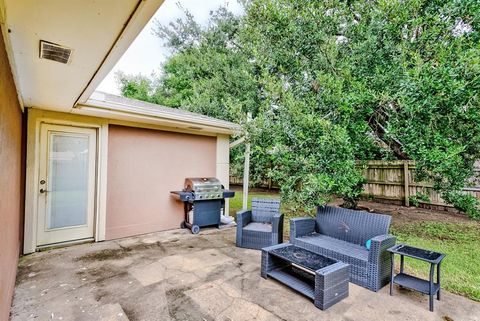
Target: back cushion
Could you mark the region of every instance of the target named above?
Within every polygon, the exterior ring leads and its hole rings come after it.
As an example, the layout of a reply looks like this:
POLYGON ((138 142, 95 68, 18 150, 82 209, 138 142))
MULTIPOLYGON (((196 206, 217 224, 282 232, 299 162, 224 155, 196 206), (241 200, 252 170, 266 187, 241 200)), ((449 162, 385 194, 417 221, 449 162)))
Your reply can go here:
POLYGON ((276 199, 265 199, 254 198, 252 201, 252 220, 256 222, 272 222, 272 215, 279 213, 280 205, 280 200, 276 199))
POLYGON ((370 238, 388 233, 391 217, 387 215, 375 214, 363 211, 358 211, 328 206, 322 206, 317 208, 317 219, 316 217, 318 233, 360 245, 365 246, 365 242, 370 238))

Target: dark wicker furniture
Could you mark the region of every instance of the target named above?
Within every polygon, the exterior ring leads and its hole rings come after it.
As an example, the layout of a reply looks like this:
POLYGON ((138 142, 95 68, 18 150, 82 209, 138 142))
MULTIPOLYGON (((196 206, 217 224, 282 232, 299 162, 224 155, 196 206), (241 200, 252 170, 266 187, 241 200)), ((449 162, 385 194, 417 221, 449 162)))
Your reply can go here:
POLYGON ((295 218, 290 220, 290 243, 324 256, 344 262, 350 265, 350 281, 376 292, 390 281, 390 268, 391 258, 387 249, 395 245, 396 238, 388 233, 391 217, 387 215, 375 214, 363 211, 358 211, 328 206, 322 206, 317 209, 316 219, 310 218, 295 218), (368 239, 371 243, 369 250, 365 245, 368 239))
POLYGON ((387 249, 391 254, 391 272, 390 295, 393 295, 393 283, 397 284, 403 287, 411 289, 429 295, 429 310, 433 312, 433 296, 437 294, 437 300, 440 300, 440 266, 441 262, 445 256, 445 254, 417 248, 403 244, 399 244, 387 249), (430 271, 429 280, 425 280, 409 275, 404 272, 404 256, 406 256, 424 261, 430 263, 430 271), (394 275, 394 254, 398 254, 401 256, 400 267, 400 273, 394 275), (435 265, 437 268, 437 283, 434 282, 434 277, 435 265))
POLYGON ((262 253, 261 276, 264 278, 270 277, 288 286, 313 300, 316 307, 322 310, 326 309, 348 296, 349 284, 349 273, 348 264, 343 263, 295 246, 290 244, 281 244, 263 248, 262 253))
POLYGON ((257 249, 281 243, 283 242, 283 214, 280 214, 280 200, 276 199, 262 199, 254 198, 252 201, 252 210, 242 211, 237 213, 237 223, 236 246, 246 248, 257 249))

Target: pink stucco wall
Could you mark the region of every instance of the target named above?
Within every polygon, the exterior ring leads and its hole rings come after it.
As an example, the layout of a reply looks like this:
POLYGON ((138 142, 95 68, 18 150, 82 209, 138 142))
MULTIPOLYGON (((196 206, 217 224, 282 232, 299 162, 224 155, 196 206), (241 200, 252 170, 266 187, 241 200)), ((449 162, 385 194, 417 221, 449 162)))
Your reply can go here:
POLYGON ((184 177, 215 176, 216 170, 216 137, 202 136, 110 125, 109 127, 108 164, 106 239, 112 239, 164 230, 179 228, 180 224, 183 219, 183 205, 171 196, 170 191, 183 189, 184 177))
POLYGON ((0 190, 0 320, 8 320, 15 281, 17 266, 21 243, 23 223, 23 172, 22 116, 21 110, 18 102, 17 95, 5 49, 3 40, 0 35, 0 175, 1 179, 0 190))

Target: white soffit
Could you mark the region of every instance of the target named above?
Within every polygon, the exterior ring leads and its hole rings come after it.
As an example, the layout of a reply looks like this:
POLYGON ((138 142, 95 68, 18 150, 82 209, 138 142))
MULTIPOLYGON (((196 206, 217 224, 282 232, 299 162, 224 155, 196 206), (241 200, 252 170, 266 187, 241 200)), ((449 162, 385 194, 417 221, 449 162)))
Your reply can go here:
POLYGON ((16 79, 17 88, 25 106, 68 112, 78 102, 86 101, 98 84, 113 67, 159 7, 164 0, 0 0, 3 4, 4 19, 2 29, 8 38, 10 62, 16 79), (71 56, 67 64, 39 58, 40 40, 42 40, 72 49, 71 56))

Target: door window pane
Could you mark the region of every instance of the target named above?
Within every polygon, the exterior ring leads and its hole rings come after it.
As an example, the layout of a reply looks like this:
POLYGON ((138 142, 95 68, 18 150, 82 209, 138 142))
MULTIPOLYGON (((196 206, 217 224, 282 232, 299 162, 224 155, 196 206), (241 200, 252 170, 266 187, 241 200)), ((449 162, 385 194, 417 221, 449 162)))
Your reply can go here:
POLYGON ((83 225, 87 224, 88 188, 88 181, 89 147, 89 136, 85 135, 49 132, 48 178, 47 185, 49 191, 47 195, 47 206, 48 212, 47 225, 48 229, 60 228, 65 227, 83 225))

